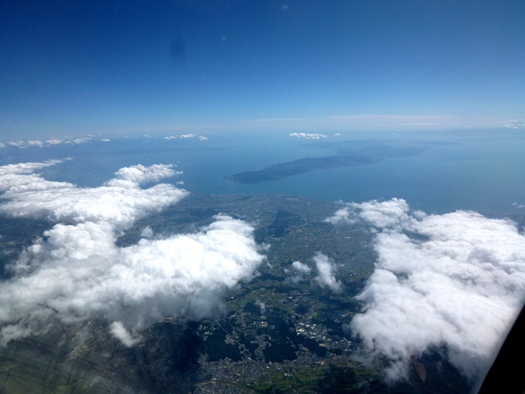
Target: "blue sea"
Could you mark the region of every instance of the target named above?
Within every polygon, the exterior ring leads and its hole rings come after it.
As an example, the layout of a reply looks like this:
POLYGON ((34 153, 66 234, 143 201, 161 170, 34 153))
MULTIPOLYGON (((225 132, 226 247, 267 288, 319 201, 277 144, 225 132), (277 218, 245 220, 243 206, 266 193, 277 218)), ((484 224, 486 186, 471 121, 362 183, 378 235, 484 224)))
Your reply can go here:
POLYGON ((236 133, 204 134, 209 140, 187 139, 166 140, 162 137, 119 138, 106 142, 94 139, 88 143, 25 148, 7 147, 0 151, 1 164, 39 160, 72 158, 44 171, 46 178, 74 183, 80 186, 91 187, 97 186, 110 179, 118 168, 138 164, 149 165, 157 163, 173 164, 184 173, 168 182, 184 181, 183 187, 192 193, 215 194, 284 194, 331 201, 360 202, 375 199, 384 200, 396 197, 405 199, 413 209, 419 209, 429 213, 441 213, 460 209, 498 215, 525 214, 525 138, 523 130, 504 129, 435 132, 377 133, 342 133, 339 137, 327 134, 328 138, 317 141, 312 141, 290 137, 288 133, 236 133), (318 142, 372 140, 397 141, 441 142, 414 156, 390 158, 370 165, 313 171, 273 181, 254 184, 239 184, 223 180, 224 176, 246 171, 256 170, 267 166, 306 157, 333 156, 334 151, 317 147, 318 142))

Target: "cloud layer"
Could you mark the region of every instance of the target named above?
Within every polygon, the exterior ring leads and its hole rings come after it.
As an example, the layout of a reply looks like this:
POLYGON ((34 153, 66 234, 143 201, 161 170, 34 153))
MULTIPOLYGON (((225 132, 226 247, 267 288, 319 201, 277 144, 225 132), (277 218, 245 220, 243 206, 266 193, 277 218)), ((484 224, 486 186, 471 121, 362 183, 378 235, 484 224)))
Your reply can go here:
POLYGON ((143 190, 140 185, 156 182, 165 177, 176 175, 171 166, 162 165, 126 167, 117 171, 115 178, 96 188, 80 188, 68 183, 48 181, 33 172, 58 162, 26 163, 0 167, 0 190, 4 191, 0 211, 6 215, 43 218, 58 222, 22 253, 11 269, 15 275, 12 279, 0 284, 0 345, 12 340, 45 331, 52 321, 74 323, 97 317, 107 319, 109 331, 128 347, 140 341, 140 331, 167 316, 199 319, 216 313, 222 308, 221 295, 224 290, 251 276, 263 258, 252 236, 253 228, 244 222, 222 215, 216 216, 214 222, 194 234, 175 235, 162 239, 142 239, 137 244, 122 248, 116 245, 117 236, 138 218, 181 200, 188 192, 167 184, 157 184, 143 190))
POLYGON ((365 347, 390 359, 392 363, 387 372, 389 378, 395 380, 406 376, 412 355, 418 357, 430 348, 443 348, 450 361, 467 377, 474 379, 484 373, 492 361, 496 351, 522 306, 525 298, 525 239, 512 221, 489 219, 474 212, 461 211, 440 215, 426 215, 421 212, 411 212, 404 200, 395 199, 384 202, 373 201, 360 204, 350 204, 326 220, 333 223, 363 221, 374 226, 377 232, 375 246, 378 256, 375 269, 364 290, 357 298, 365 302, 364 312, 353 317, 350 328, 363 339, 365 347))

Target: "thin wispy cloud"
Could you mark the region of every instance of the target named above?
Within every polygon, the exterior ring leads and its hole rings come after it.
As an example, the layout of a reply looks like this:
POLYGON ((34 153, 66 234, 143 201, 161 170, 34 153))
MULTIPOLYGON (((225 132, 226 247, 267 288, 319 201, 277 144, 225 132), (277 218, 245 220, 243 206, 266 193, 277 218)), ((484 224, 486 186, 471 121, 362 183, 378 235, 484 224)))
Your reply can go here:
MULTIPOLYGON (((323 134, 340 132, 341 130, 350 131, 401 131, 467 129, 479 128, 483 129, 500 128, 513 128, 520 127, 520 120, 497 117, 438 115, 392 115, 376 114, 346 115, 339 115, 312 117, 282 117, 249 119, 232 122, 216 121, 211 120, 204 123, 195 123, 175 124, 158 127, 132 128, 113 130, 104 130, 104 134, 110 135, 139 134, 143 133, 158 134, 164 136, 169 133, 178 132, 189 134, 232 131, 279 131, 288 130, 289 132, 314 134, 322 130, 323 134)), ((179 138, 173 134, 167 137, 179 138)))
POLYGON ((403 115, 364 114, 360 115, 338 115, 319 117, 305 117, 273 118, 249 120, 238 123, 246 126, 255 127, 262 125, 266 127, 288 127, 300 128, 309 132, 321 129, 334 131, 343 129, 348 131, 359 130, 379 131, 426 130, 483 128, 520 128, 523 124, 522 120, 494 117, 442 115, 403 115))
POLYGON ((505 122, 504 127, 514 129, 525 129, 525 121, 524 121, 521 119, 513 119, 505 122))

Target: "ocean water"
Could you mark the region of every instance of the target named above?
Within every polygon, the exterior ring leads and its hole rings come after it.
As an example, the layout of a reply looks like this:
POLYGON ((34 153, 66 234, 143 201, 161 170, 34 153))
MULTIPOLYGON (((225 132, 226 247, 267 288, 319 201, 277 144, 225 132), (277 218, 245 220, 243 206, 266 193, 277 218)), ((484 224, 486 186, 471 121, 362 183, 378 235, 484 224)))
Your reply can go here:
POLYGON ((441 142, 414 156, 391 158, 371 165, 312 171, 274 181, 243 185, 223 180, 224 176, 246 171, 256 170, 270 165, 306 157, 327 156, 336 153, 329 149, 320 149, 314 145, 320 141, 308 141, 290 137, 287 133, 257 134, 228 133, 207 135, 209 140, 148 138, 120 139, 109 142, 94 141, 79 145, 62 145, 43 148, 5 148, 0 152, 2 163, 71 158, 61 164, 44 170, 47 179, 67 181, 86 187, 98 186, 112 177, 114 172, 121 167, 138 164, 150 165, 157 163, 174 164, 184 174, 167 182, 184 181, 183 187, 192 193, 217 194, 284 194, 331 201, 360 202, 375 199, 405 198, 413 209, 419 209, 429 213, 440 213, 461 209, 501 215, 525 214, 525 139, 521 130, 471 130, 463 131, 404 133, 347 133, 337 137, 330 136, 325 141, 373 139, 399 141, 441 142))

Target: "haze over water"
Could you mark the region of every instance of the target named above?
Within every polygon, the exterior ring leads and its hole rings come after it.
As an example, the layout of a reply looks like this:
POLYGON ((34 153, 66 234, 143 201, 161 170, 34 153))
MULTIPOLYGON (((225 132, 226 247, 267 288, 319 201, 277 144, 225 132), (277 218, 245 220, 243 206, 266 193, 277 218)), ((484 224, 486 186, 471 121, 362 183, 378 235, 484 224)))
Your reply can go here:
POLYGON ((86 144, 56 147, 19 149, 15 148, 5 160, 30 161, 71 157, 72 161, 46 170, 47 177, 86 186, 96 186, 111 178, 113 172, 124 166, 139 164, 148 165, 157 163, 174 164, 184 173, 179 177, 173 178, 173 182, 183 181, 186 189, 191 192, 209 194, 285 194, 329 201, 361 202, 374 199, 385 200, 395 197, 405 199, 412 207, 432 214, 461 209, 496 214, 519 214, 524 212, 525 196, 525 140, 520 130, 472 131, 467 132, 413 133, 377 133, 373 135, 374 140, 440 142, 411 157, 394 157, 369 165, 311 171, 277 180, 252 184, 238 184, 221 178, 240 172, 257 170, 271 165, 309 157, 329 156, 336 153, 331 149, 322 149, 314 145, 319 143, 370 139, 370 134, 349 133, 338 136, 328 135, 320 140, 311 141, 290 137, 288 133, 254 134, 226 133, 208 135, 208 140, 186 139, 167 140, 162 137, 143 137, 135 139, 102 142, 94 140, 86 144))

